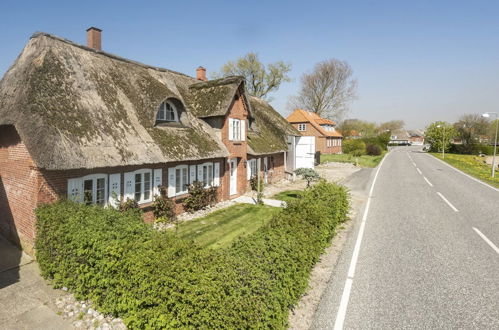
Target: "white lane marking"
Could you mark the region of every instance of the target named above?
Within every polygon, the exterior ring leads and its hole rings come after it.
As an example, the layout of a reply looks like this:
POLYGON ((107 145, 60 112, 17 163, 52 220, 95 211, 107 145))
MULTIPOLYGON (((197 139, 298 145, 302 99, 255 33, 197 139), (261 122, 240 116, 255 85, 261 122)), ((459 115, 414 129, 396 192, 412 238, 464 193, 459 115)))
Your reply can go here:
POLYGON ((427 178, 423 176, 424 180, 427 182, 430 187, 433 187, 433 185, 427 178))
POLYGON ((374 187, 379 173, 385 159, 388 157, 389 153, 388 152, 382 160, 375 174, 369 193, 368 198, 359 231, 357 237, 349 268, 346 280, 335 322, 334 327, 335 330, 339 330, 343 329, 345 319, 350 295, 352 284, 353 286, 353 279, 363 237, 366 222, 373 194, 374 187))
POLYGON ((420 175, 422 175, 422 171, 418 168, 416 166, 416 169, 420 175))
POLYGON ((452 208, 455 212, 459 212, 457 208, 452 205, 440 192, 437 192, 438 195, 452 208))
POLYGON ((432 157, 437 160, 443 164, 449 167, 467 177, 479 183, 496 191, 499 192, 499 189, 492 186, 480 180, 473 177, 454 167, 449 164, 448 164, 434 156, 432 157))
POLYGON ((474 227, 472 227, 479 236, 492 248, 495 252, 499 254, 499 248, 490 241, 481 231, 474 227))

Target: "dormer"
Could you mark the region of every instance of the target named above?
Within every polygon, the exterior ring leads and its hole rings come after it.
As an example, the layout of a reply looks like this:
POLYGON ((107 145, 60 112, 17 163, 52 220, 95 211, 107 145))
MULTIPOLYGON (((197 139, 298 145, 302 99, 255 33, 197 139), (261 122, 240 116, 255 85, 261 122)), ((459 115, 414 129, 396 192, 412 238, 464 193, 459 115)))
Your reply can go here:
POLYGON ((171 126, 168 124, 175 124, 172 126, 175 126, 182 123, 182 115, 185 111, 185 108, 181 101, 175 98, 168 98, 161 103, 156 110, 155 125, 164 125, 171 126))

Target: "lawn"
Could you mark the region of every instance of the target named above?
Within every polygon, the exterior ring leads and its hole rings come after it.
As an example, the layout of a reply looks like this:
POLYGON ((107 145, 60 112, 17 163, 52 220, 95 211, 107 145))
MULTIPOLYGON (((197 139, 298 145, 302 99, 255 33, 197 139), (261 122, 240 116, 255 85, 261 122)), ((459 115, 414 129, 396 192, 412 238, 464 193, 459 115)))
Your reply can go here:
POLYGON ((283 191, 278 193, 271 197, 273 199, 279 200, 287 202, 294 200, 300 197, 303 192, 302 190, 289 190, 287 191, 283 191))
POLYGON ((376 156, 372 156, 364 155, 359 157, 355 157, 350 154, 321 154, 321 163, 328 162, 336 162, 357 164, 362 167, 376 167, 383 158, 386 153, 387 152, 383 152, 382 155, 376 156))
POLYGON ((248 235, 254 232, 264 224, 268 222, 274 214, 281 211, 281 208, 277 208, 263 205, 239 204, 214 212, 205 217, 200 218, 180 223, 178 227, 177 235, 181 237, 194 240, 198 244, 203 247, 212 248, 221 248, 229 246, 235 238, 248 235))
POLYGON ((499 174, 497 171, 495 179, 491 177, 491 166, 484 164, 484 158, 472 155, 449 154, 445 154, 445 158, 443 159, 441 153, 432 153, 432 155, 438 158, 472 176, 496 187, 499 187, 499 174))

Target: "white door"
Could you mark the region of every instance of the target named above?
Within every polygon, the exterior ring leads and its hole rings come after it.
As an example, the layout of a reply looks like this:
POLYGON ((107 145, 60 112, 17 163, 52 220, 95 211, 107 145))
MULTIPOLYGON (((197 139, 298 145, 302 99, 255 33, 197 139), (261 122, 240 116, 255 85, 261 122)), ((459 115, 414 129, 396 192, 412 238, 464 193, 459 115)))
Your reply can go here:
POLYGON ((295 163, 296 169, 301 168, 314 168, 315 144, 315 136, 302 136, 297 138, 296 149, 296 161, 295 163))
POLYGON ((230 160, 230 195, 238 194, 237 193, 237 158, 235 158, 230 160))
POLYGON ((268 171, 269 173, 268 166, 268 157, 264 157, 264 183, 267 184, 268 182, 268 171))

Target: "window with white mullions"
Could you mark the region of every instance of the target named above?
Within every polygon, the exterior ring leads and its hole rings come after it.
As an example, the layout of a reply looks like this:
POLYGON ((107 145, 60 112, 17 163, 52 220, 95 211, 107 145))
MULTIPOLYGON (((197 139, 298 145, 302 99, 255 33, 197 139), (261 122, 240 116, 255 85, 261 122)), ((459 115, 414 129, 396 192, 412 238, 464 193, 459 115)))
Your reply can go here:
POLYGON ((186 166, 180 166, 176 168, 175 169, 175 194, 178 195, 187 193, 189 181, 188 180, 188 167, 186 166))
POLYGON ((298 131, 306 131, 306 124, 298 124, 298 131))
POLYGON ((134 172, 134 198, 137 202, 141 203, 150 202, 152 199, 151 190, 152 192, 151 170, 141 170, 134 172))
MULTIPOLYGON (((103 175, 92 175, 82 178, 83 182, 83 202, 87 205, 95 204, 100 205, 106 205, 106 200, 107 190, 106 181, 107 175, 101 174, 103 175)), ((77 200, 73 195, 73 200, 77 200)))
POLYGON ((209 187, 213 185, 213 164, 211 163, 207 164, 202 165, 203 171, 202 169, 203 174, 202 179, 203 184, 205 187, 209 187))
POLYGON ((168 101, 164 101, 160 106, 159 111, 158 109, 156 120, 158 121, 173 122, 178 121, 178 115, 177 111, 175 107, 172 103, 168 101))
POLYGON ((229 140, 232 141, 244 141, 245 139, 246 125, 246 121, 244 120, 239 119, 229 118, 229 140))

